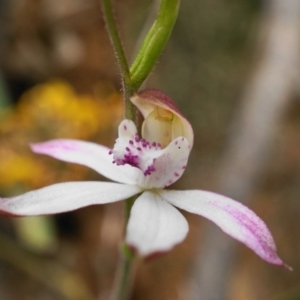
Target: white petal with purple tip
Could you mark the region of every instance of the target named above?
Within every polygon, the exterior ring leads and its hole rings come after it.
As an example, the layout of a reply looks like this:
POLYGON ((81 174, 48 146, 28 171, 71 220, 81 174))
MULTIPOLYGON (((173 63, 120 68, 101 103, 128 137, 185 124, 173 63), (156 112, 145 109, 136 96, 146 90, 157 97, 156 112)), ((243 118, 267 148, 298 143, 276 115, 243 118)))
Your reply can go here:
POLYGON ((153 192, 144 192, 135 202, 131 210, 129 222, 127 227, 126 240, 127 244, 137 250, 140 255, 147 256, 151 254, 168 251, 183 240, 186 236, 188 231, 188 224, 186 220, 179 211, 167 202, 162 199, 159 195, 153 192))
POLYGON ((0 213, 9 214, 17 216, 41 215, 48 214, 59 213, 78 209, 79 208, 95 204, 102 204, 114 202, 126 199, 141 192, 141 189, 133 185, 126 185, 117 183, 103 182, 66 182, 52 185, 14 197, 8 198, 0 198, 0 213))
POLYGON ((177 207, 192 213, 198 214, 212 221, 226 233, 232 237, 243 243, 251 249, 264 260, 270 263, 281 266, 287 267, 278 256, 276 252, 276 247, 272 236, 265 224, 256 214, 240 203, 221 195, 206 191, 194 190, 185 191, 159 190, 158 193, 166 200, 177 207))
POLYGON ((127 165, 128 166, 117 166, 112 163, 113 159, 112 155, 109 155, 110 149, 104 146, 93 143, 69 139, 60 139, 56 140, 52 140, 41 143, 31 144, 31 149, 36 153, 48 155, 57 159, 64 161, 75 163, 89 167, 111 180, 128 184, 135 184, 137 179, 140 175, 140 171, 127 165))

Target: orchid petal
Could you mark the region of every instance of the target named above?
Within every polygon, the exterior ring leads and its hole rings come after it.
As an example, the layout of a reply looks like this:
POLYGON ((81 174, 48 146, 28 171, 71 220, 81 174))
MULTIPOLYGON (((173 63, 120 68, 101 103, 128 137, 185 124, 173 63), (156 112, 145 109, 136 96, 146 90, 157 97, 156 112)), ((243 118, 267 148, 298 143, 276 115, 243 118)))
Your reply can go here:
POLYGON ((29 192, 19 196, 8 198, 0 198, 0 213, 15 216, 23 216, 59 213, 78 209, 79 208, 95 204, 102 204, 114 202, 126 199, 142 191, 135 185, 126 185, 117 183, 103 182, 68 182, 66 183, 60 183, 29 192))
POLYGON ((139 173, 137 170, 129 166, 117 166, 112 163, 113 158, 109 153, 110 149, 104 146, 89 142, 69 139, 60 139, 56 140, 52 140, 41 143, 31 144, 31 149, 36 153, 48 155, 55 158, 63 161, 75 163, 89 167, 97 172, 113 181, 128 184, 135 184, 139 173))
POLYGON ((242 204, 224 196, 210 192, 197 190, 184 191, 160 190, 159 194, 166 200, 177 207, 192 213, 198 214, 212 221, 226 233, 244 244, 251 249, 264 260, 273 264, 290 268, 290 267, 284 264, 277 254, 275 243, 272 236, 264 222, 253 212, 242 204))
POLYGON ((165 94, 158 90, 149 89, 140 92, 132 96, 131 99, 132 103, 135 104, 142 114, 145 119, 142 126, 142 137, 151 142, 158 142, 164 147, 168 145, 174 139, 181 136, 185 137, 189 142, 192 149, 194 136, 193 130, 190 124, 187 120, 181 113, 171 98, 165 94))
POLYGON ((164 200, 156 193, 144 192, 135 202, 131 210, 129 222, 127 228, 126 241, 128 245, 138 251, 139 255, 146 256, 158 252, 164 252, 168 251, 185 238, 188 232, 188 224, 186 220, 179 211, 164 200))

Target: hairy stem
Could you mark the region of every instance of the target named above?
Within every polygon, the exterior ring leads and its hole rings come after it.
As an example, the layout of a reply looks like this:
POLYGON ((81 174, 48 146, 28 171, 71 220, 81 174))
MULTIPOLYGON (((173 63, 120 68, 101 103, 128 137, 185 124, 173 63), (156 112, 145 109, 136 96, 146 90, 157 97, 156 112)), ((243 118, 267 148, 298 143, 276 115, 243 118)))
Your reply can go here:
POLYGON ((119 33, 116 25, 111 2, 110 0, 101 0, 102 8, 105 21, 109 36, 117 58, 121 72, 122 78, 122 82, 124 91, 125 105, 125 118, 135 121, 136 111, 135 107, 133 105, 130 100, 130 96, 135 92, 131 83, 130 73, 128 63, 119 33))
MULTIPOLYGON (((102 8, 107 28, 119 65, 121 71, 125 105, 125 118, 135 121, 136 117, 136 110, 130 100, 130 96, 135 92, 131 83, 130 73, 126 56, 115 21, 111 1, 109 0, 102 0, 102 8)), ((134 273, 133 263, 134 257, 125 244, 123 246, 116 279, 111 300, 125 300, 129 298, 131 291, 131 284, 134 273)), ((125 226, 127 225, 129 218, 131 208, 134 202, 135 198, 131 198, 125 201, 125 226)))

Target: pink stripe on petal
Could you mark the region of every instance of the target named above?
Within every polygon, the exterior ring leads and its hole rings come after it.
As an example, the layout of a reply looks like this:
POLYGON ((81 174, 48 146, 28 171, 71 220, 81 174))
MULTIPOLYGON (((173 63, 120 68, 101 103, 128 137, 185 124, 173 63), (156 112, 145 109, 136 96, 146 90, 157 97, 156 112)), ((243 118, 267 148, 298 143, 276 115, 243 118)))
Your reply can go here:
POLYGON ((40 143, 32 144, 30 145, 33 152, 48 155, 52 157, 63 161, 75 163, 89 167, 102 175, 110 179, 121 183, 132 184, 136 184, 136 179, 139 175, 139 170, 133 168, 129 166, 117 166, 112 163, 113 159, 110 153, 110 149, 104 146, 89 142, 67 139, 59 139, 40 143))
POLYGON ((252 211, 240 203, 224 196, 210 192, 197 190, 183 191, 171 191, 163 190, 158 192, 165 200, 178 207, 192 213, 198 214, 212 221, 226 233, 232 237, 243 243, 248 247, 253 250, 256 254, 269 263, 285 267, 291 270, 292 269, 277 256, 275 243, 271 234, 264 222, 252 211))

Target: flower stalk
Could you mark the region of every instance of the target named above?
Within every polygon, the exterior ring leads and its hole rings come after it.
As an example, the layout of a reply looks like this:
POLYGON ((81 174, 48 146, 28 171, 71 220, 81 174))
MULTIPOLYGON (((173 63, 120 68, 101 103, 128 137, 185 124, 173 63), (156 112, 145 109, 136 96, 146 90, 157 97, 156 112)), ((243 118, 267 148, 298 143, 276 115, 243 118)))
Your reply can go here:
MULTIPOLYGON (((134 62, 130 70, 124 48, 118 31, 113 12, 111 0, 102 0, 102 9, 109 36, 117 58, 121 72, 125 106, 125 118, 134 122, 136 121, 136 107, 131 103, 130 98, 139 88, 150 73, 167 42, 169 38, 177 17, 180 0, 161 0, 160 6, 157 19, 148 33, 134 62)), ((128 298, 130 291, 130 285, 132 274, 134 256, 131 253, 130 249, 125 245, 123 248, 120 266, 119 265, 118 277, 115 288, 113 299, 120 300, 128 298)), ((135 198, 131 198, 125 201, 125 225, 127 226, 129 219, 131 209, 134 203, 135 198)))
POLYGON ((115 290, 114 288, 111 300, 124 300, 129 299, 129 297, 131 293, 131 289, 134 270, 134 264, 132 263, 134 259, 134 257, 131 252, 128 248, 127 245, 123 244, 121 248, 122 252, 118 268, 115 285, 115 290))
MULTIPOLYGON (((118 30, 116 25, 111 2, 110 0, 102 0, 102 9, 108 33, 118 61, 121 72, 124 96, 125 112, 125 118, 134 121, 136 120, 136 109, 130 100, 131 95, 135 92, 131 83, 129 66, 118 30)), ((118 268, 116 280, 112 295, 112 300, 124 300, 129 298, 131 285, 130 283, 133 276, 133 263, 134 257, 127 255, 125 251, 122 251, 118 268)), ((125 201, 125 229, 128 222, 131 208, 134 202, 134 198, 130 198, 125 201)))
POLYGON ((114 16, 112 7, 111 0, 101 0, 102 8, 105 21, 107 29, 112 45, 114 49, 115 53, 121 72, 123 89, 124 93, 125 109, 125 118, 130 120, 135 121, 136 115, 136 110, 134 106, 130 101, 130 97, 135 91, 131 83, 130 74, 128 63, 122 43, 117 27, 114 16))

